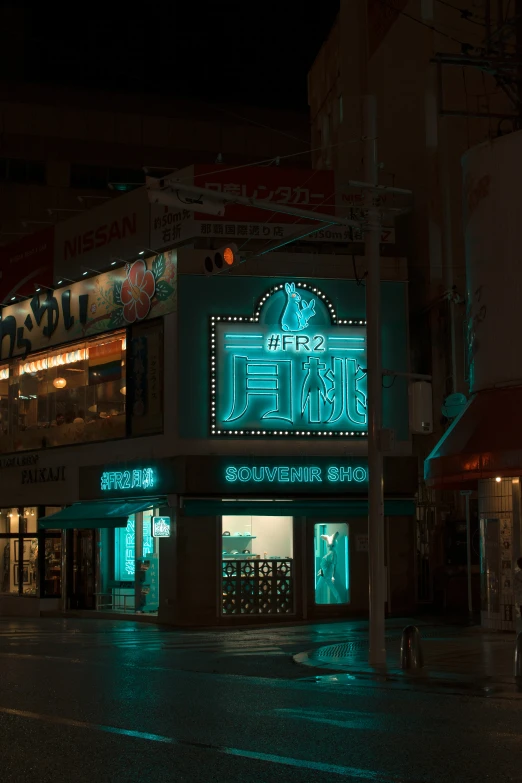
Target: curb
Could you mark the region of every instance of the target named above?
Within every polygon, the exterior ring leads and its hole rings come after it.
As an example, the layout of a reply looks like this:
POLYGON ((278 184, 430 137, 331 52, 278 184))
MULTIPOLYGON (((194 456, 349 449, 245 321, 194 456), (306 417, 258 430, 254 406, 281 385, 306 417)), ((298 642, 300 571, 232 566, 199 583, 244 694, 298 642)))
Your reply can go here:
POLYGON ((434 671, 425 666, 419 670, 403 670, 398 667, 362 667, 356 664, 334 664, 322 662, 314 656, 314 650, 293 655, 293 659, 296 664, 322 670, 328 669, 332 675, 310 675, 317 681, 327 681, 330 677, 346 675, 349 679, 348 683, 355 684, 352 679, 357 679, 382 683, 397 683, 405 685, 415 685, 433 688, 463 690, 483 695, 493 695, 503 689, 514 689, 520 694, 514 676, 500 675, 494 678, 486 675, 468 675, 458 672, 452 673, 441 671, 434 671))

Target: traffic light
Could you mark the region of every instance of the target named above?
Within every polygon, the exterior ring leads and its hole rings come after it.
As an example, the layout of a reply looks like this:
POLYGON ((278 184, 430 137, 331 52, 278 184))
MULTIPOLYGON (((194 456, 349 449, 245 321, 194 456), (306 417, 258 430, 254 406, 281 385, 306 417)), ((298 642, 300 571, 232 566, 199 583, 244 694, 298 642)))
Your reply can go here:
POLYGON ((218 274, 240 264, 242 260, 240 257, 238 248, 236 244, 231 243, 214 250, 209 250, 204 260, 204 270, 206 275, 218 274))

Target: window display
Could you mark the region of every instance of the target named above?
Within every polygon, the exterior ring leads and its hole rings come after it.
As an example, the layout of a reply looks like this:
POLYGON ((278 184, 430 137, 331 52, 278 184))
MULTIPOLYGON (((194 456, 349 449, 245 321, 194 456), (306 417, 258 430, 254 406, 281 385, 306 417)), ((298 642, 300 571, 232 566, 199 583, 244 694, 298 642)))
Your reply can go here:
POLYGON ((315 603, 324 605, 349 603, 349 547, 348 524, 344 523, 317 523, 314 527, 315 603))
POLYGON ((233 614, 291 614, 294 610, 293 559, 293 517, 265 516, 222 516, 222 613, 226 615, 233 614))
POLYGON ((14 535, 18 533, 20 537, 0 538, 0 593, 12 595, 35 595, 39 594, 38 575, 38 539, 26 535, 36 533, 37 525, 37 515, 35 507, 20 508, 14 507, 0 510, 0 533, 14 535))
POLYGON ((293 517, 267 516, 222 516, 222 555, 224 560, 243 559, 288 559, 293 557, 293 517))
POLYGON ((114 578, 111 596, 110 608, 119 611, 134 611, 137 605, 138 611, 157 612, 158 571, 159 567, 158 556, 158 544, 151 534, 151 528, 152 518, 158 510, 150 509, 128 517, 127 528, 119 528, 114 531, 114 578), (140 584, 138 600, 136 603, 135 588, 136 569, 138 572, 138 580, 140 584), (141 525, 141 535, 138 526, 141 525))
POLYGON ((9 366, 0 367, 0 449, 5 452, 116 438, 125 436, 125 399, 126 391, 125 368, 126 343, 124 332, 117 332, 107 336, 69 345, 64 349, 35 354, 25 359, 14 360, 9 366))

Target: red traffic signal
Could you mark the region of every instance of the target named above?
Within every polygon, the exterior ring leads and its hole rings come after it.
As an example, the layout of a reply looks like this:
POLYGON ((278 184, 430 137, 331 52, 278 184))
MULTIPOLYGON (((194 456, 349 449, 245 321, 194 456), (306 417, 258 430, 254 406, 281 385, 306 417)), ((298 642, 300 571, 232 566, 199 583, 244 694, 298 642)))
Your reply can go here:
POLYGON ((237 244, 231 243, 216 250, 209 251, 204 260, 204 270, 206 275, 218 274, 231 268, 242 262, 241 261, 237 244))

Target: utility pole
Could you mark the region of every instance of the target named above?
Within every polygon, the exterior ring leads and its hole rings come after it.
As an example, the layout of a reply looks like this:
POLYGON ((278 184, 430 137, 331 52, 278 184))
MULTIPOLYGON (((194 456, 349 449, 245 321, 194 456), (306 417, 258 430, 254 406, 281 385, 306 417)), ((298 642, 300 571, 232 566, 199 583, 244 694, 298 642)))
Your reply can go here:
MULTIPOLYGON (((367 189, 366 196, 368 211, 368 221, 365 236, 365 254, 368 273, 366 283, 368 416, 369 513, 368 517, 369 561, 369 665, 381 666, 386 664, 385 635, 385 613, 384 520, 383 497, 383 464, 381 436, 382 424, 382 374, 380 306, 380 212, 375 206, 375 190, 367 189)), ((376 102, 374 95, 364 95, 363 103, 364 180, 376 189, 378 182, 376 102)))

